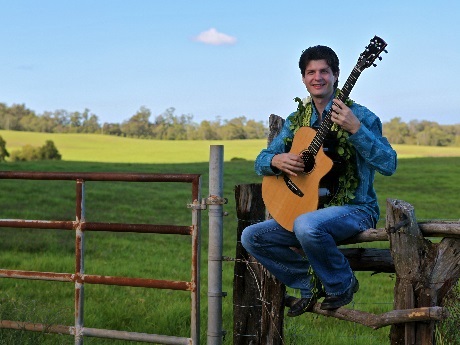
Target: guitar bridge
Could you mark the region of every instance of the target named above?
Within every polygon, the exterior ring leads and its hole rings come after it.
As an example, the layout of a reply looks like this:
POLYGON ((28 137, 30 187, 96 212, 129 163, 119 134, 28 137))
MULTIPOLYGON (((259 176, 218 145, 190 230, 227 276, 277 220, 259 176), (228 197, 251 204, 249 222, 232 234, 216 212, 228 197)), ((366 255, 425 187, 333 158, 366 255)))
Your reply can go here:
POLYGON ((292 192, 296 195, 303 198, 304 194, 295 184, 287 175, 283 175, 284 183, 285 181, 286 185, 289 189, 292 192))

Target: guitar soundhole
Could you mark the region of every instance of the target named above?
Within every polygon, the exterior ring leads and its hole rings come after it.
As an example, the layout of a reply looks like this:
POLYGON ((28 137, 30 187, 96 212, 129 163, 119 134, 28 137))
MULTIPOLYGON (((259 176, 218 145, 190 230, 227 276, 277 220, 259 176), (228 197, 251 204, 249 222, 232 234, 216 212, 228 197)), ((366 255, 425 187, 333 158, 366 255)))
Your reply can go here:
POLYGON ((314 169, 315 163, 315 156, 307 150, 301 152, 301 156, 305 166, 304 171, 304 173, 309 174, 314 169))

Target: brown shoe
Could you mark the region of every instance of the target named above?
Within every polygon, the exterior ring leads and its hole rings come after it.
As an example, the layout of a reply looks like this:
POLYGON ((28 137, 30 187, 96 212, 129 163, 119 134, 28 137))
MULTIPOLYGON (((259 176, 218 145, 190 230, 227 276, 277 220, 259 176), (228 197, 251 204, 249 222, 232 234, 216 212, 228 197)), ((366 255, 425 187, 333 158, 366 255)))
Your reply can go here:
POLYGON ((314 305, 317 301, 317 297, 313 296, 309 298, 300 298, 297 302, 292 305, 287 314, 288 317, 295 317, 300 315, 308 311, 311 311, 314 305))
POLYGON ((353 300, 353 296, 359 289, 359 282, 353 274, 352 282, 350 288, 342 294, 338 295, 327 295, 321 304, 320 309, 325 310, 334 310, 338 308, 348 304, 353 300))

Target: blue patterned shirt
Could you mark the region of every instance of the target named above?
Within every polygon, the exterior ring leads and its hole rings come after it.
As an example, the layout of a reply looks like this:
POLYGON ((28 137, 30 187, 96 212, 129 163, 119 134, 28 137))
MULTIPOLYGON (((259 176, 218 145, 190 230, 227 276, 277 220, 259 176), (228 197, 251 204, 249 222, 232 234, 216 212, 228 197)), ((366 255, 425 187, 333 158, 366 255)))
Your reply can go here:
MULTIPOLYGON (((361 123, 359 130, 354 134, 349 136, 348 140, 352 143, 356 150, 356 160, 359 183, 355 193, 355 198, 350 201, 350 205, 355 205, 369 214, 374 217, 376 222, 379 218, 379 208, 376 193, 373 185, 374 181, 375 171, 387 176, 391 175, 395 172, 397 164, 397 155, 386 138, 382 136, 382 125, 380 120, 375 114, 365 107, 355 103, 349 107, 361 123)), ((294 114, 293 112, 286 120, 278 136, 274 138, 267 149, 262 150, 255 160, 255 170, 258 175, 277 175, 282 172, 271 166, 271 161, 274 155, 287 152, 288 149, 285 144, 284 138, 293 138, 294 134, 289 128, 291 123, 290 118, 294 114)), ((315 107, 313 106, 311 122, 313 128, 319 127, 319 118, 315 107)), ((322 119, 326 115, 332 105, 332 98, 322 114, 322 119)))

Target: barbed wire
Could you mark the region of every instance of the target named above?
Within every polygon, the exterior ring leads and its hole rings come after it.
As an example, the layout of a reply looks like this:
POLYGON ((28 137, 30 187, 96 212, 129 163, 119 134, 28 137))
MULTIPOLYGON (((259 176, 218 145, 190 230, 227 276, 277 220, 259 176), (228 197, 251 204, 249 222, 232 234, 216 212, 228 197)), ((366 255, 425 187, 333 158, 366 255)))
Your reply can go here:
MULTIPOLYGON (((263 299, 263 293, 260 282, 257 278, 257 274, 256 273, 251 265, 257 264, 261 267, 264 267, 259 262, 240 259, 235 259, 231 261, 245 263, 247 271, 249 272, 256 284, 259 297, 256 299, 262 303, 259 305, 245 306, 237 305, 233 302, 233 306, 242 307, 262 307, 262 312, 266 313, 271 323, 274 328, 277 335, 283 344, 285 344, 284 340, 282 336, 282 332, 277 328, 274 319, 269 310, 268 306, 272 306, 272 302, 266 301, 268 300, 263 299)), ((240 336, 257 336, 255 335, 248 335, 234 334, 240 336)), ((238 275, 233 275, 236 276, 238 275)))

